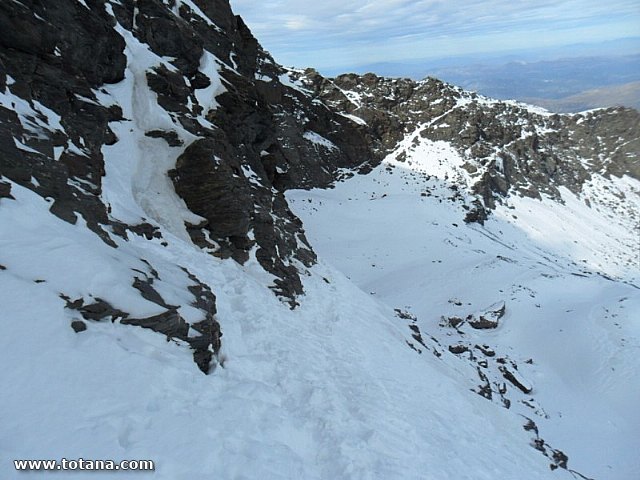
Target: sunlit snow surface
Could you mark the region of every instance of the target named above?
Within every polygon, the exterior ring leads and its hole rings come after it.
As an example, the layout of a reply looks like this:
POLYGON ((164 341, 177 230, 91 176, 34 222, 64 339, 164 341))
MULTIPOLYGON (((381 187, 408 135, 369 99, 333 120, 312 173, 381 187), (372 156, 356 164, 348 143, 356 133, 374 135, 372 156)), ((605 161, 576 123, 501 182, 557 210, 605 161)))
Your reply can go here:
MULTIPOLYGON (((307 294, 294 312, 253 276, 258 265, 239 266, 231 261, 219 261, 168 233, 169 247, 135 237, 113 250, 80 225, 69 225, 48 213, 48 204, 35 194, 14 184, 12 192, 17 200, 1 200, 0 224, 14 226, 0 231, 1 290, 3 370, 1 469, 3 478, 31 477, 14 471, 11 458, 155 459, 158 468, 153 477, 175 480, 201 478, 388 478, 467 479, 520 478, 523 471, 537 478, 570 478, 567 473, 552 474, 544 458, 532 451, 521 420, 467 390, 473 385, 452 363, 416 354, 405 344, 405 335, 389 308, 356 287, 336 270, 319 264, 305 282, 307 294), (59 297, 61 289, 76 288, 72 295, 127 287, 131 280, 125 267, 140 267, 136 253, 151 261, 165 280, 176 285, 185 282, 174 265, 183 265, 212 287, 218 298, 219 319, 224 332, 223 367, 206 377, 195 366, 186 347, 166 342, 161 335, 132 326, 90 322, 87 331, 76 335, 69 325, 74 315, 59 297), (53 264, 62 260, 68 268, 53 264)), ((145 474, 120 472, 103 478, 145 478, 145 474)), ((106 297, 119 308, 125 300, 114 295, 106 297)), ((90 478, 96 474, 74 472, 74 478, 90 478)), ((143 299, 128 308, 145 309, 143 299)))
POLYGON ((441 316, 461 316, 486 308, 495 301, 506 301, 506 314, 497 330, 465 330, 466 341, 488 344, 518 362, 520 374, 532 383, 538 414, 519 401, 511 405, 508 415, 534 418, 546 442, 569 455, 569 467, 599 479, 640 479, 640 414, 637 407, 640 396, 640 294, 638 287, 640 244, 637 219, 615 212, 609 203, 637 212, 639 182, 626 177, 607 182, 608 190, 601 190, 605 180, 595 177, 587 191, 592 207, 563 189, 564 204, 518 197, 508 198, 508 206, 500 206, 485 225, 464 224, 463 200, 452 200, 451 180, 465 184, 466 172, 458 167, 462 162, 446 143, 425 141, 411 148, 405 162, 397 162, 395 153, 369 175, 355 177, 337 184, 334 189, 288 192, 288 198, 295 213, 303 219, 308 236, 320 257, 340 270, 371 297, 388 306, 405 310, 417 316, 421 331, 446 342, 452 331, 440 327, 441 316), (626 192, 625 202, 611 193, 626 192))

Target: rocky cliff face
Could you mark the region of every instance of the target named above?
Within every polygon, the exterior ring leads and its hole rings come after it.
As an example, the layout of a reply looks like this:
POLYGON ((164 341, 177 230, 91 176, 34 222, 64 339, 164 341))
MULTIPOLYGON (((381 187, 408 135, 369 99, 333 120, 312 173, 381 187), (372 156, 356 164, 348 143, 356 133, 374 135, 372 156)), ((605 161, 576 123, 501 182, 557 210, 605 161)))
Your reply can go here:
POLYGON ((300 222, 290 213, 281 192, 290 186, 323 186, 331 182, 338 167, 356 168, 371 159, 363 128, 310 99, 298 89, 282 83, 283 70, 263 51, 240 18, 233 15, 227 1, 170 1, 80 2, 69 0, 50 5, 45 2, 10 2, 2 5, 2 70, 0 87, 25 100, 24 108, 33 112, 23 122, 11 104, 2 109, 2 174, 32 189, 31 178, 38 180, 37 193, 54 199, 53 213, 71 222, 79 214, 109 243, 103 227, 111 224, 118 232, 154 230, 149 224, 131 225, 110 214, 100 198, 104 164, 102 148, 119 142, 109 123, 125 121, 120 104, 99 99, 101 86, 120 83, 138 59, 131 57, 131 44, 139 44, 161 60, 140 72, 145 78, 135 79, 152 90, 157 105, 169 115, 172 124, 143 132, 146 136, 165 139, 168 147, 183 150, 169 174, 177 191, 191 211, 203 218, 199 223, 188 225, 189 234, 198 245, 214 250, 214 254, 246 262, 252 249, 265 269, 276 276, 275 291, 291 299, 303 289, 297 271, 314 262, 314 254, 306 241, 300 222), (87 183, 91 188, 80 191, 67 185, 69 180, 87 183), (31 132, 25 126, 29 121, 34 127, 31 132))
MULTIPOLYGON (((0 168, 2 196, 11 200, 11 184, 21 185, 50 200, 50 212, 72 225, 81 220, 113 249, 133 235, 152 240, 165 238, 162 206, 147 195, 152 187, 142 171, 157 168, 162 177, 171 179, 175 191, 193 214, 184 216, 186 230, 193 242, 220 258, 232 257, 242 264, 252 256, 274 277, 273 289, 295 306, 295 297, 302 292, 300 273, 316 259, 305 237, 301 222, 291 213, 281 192, 292 186, 324 186, 333 181, 337 168, 357 168, 370 160, 365 129, 310 99, 286 80, 285 72, 263 51, 240 18, 234 16, 227 1, 133 0, 116 2, 67 0, 58 2, 4 2, 0 7, 0 90, 3 104, 0 108, 0 168), (117 155, 130 164, 121 180, 142 207, 142 214, 133 216, 118 207, 120 190, 105 192, 105 177, 110 177, 108 156, 117 155), (118 91, 129 88, 128 97, 118 91)), ((158 316, 135 320, 103 299, 72 298, 62 293, 70 308, 91 320, 109 319, 146 327, 192 344, 197 363, 205 371, 219 347, 220 332, 215 317, 215 297, 193 276, 193 304, 203 311, 203 321, 190 324, 152 288, 154 268, 150 265, 143 281, 134 276, 129 280, 142 296, 165 310, 158 316), (190 327, 202 333, 198 336, 187 335, 190 327)))
MULTIPOLYGON (((466 220, 481 222, 500 199, 511 193, 533 196, 547 194, 559 199, 559 185, 578 191, 592 172, 639 177, 637 157, 640 146, 640 115, 634 110, 613 109, 576 115, 553 115, 513 103, 491 101, 430 78, 421 82, 348 74, 329 80, 312 71, 284 70, 265 52, 226 0, 62 0, 54 2, 23 0, 0 4, 0 198, 12 202, 12 185, 23 186, 50 202, 50 213, 71 224, 86 224, 109 248, 120 248, 129 240, 167 243, 172 235, 188 239, 217 258, 232 258, 242 265, 253 259, 272 276, 272 289, 294 308, 303 289, 301 276, 317 260, 300 221, 289 208, 283 192, 291 188, 327 187, 341 175, 369 171, 408 134, 450 142, 464 155, 477 201, 466 220)), ((183 286, 191 305, 201 312, 199 319, 187 319, 153 285, 162 281, 156 267, 141 257, 147 266, 133 268, 128 283, 146 300, 156 305, 159 313, 143 317, 124 310, 89 290, 80 298, 59 291, 69 308, 88 320, 110 319, 151 329, 189 344, 202 371, 207 371, 221 344, 213 293, 187 270, 183 286)))
POLYGON ((494 208, 497 201, 512 193, 538 198, 544 193, 560 201, 559 187, 564 186, 577 194, 592 173, 639 178, 638 157, 640 150, 640 115, 636 110, 624 108, 598 110, 572 115, 560 115, 515 102, 492 100, 431 78, 418 82, 407 79, 389 79, 370 74, 360 76, 352 74, 342 75, 334 79, 325 79, 312 70, 295 74, 320 99, 332 108, 360 118, 375 139, 372 145, 375 152, 386 153, 394 150, 400 139, 412 134, 434 141, 444 141, 453 145, 467 159, 464 167, 472 177, 471 189, 482 201, 483 210, 494 208))

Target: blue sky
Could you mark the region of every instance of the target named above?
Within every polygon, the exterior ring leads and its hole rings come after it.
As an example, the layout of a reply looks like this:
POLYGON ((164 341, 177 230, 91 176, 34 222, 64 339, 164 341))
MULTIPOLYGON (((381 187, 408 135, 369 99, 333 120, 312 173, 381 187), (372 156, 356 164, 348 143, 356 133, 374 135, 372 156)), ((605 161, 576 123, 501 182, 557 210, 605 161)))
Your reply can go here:
POLYGON ((230 0, 234 11, 242 16, 260 42, 281 64, 301 67, 312 66, 322 70, 337 70, 380 62, 400 62, 421 59, 434 59, 463 55, 509 53, 537 48, 561 47, 574 44, 602 42, 619 38, 640 37, 640 0, 375 0, 363 1, 325 0, 230 0))

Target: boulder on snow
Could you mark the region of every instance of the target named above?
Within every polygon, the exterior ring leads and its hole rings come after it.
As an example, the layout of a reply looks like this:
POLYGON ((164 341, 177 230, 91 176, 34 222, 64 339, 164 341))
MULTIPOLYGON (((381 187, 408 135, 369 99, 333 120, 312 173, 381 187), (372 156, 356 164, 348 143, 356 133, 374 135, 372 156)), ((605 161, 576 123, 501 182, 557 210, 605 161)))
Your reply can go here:
POLYGON ((88 328, 87 327, 84 321, 79 320, 75 320, 71 322, 71 326, 73 330, 77 333, 79 333, 86 330, 88 328))
POLYGON ((495 356, 495 352, 492 348, 487 345, 475 345, 475 348, 481 351, 485 356, 489 357, 493 357, 495 356))
POLYGON ((465 321, 461 318, 456 316, 452 316, 450 317, 443 317, 443 326, 448 326, 452 328, 457 328, 465 321))
POLYGON ((471 327, 475 329, 494 329, 498 327, 498 322, 481 317, 477 319, 472 315, 468 322, 471 327))
POLYGON ((455 345, 449 345, 448 350, 452 353, 458 355, 469 351, 469 347, 465 345, 461 344, 457 344, 455 345))
POLYGON ((479 315, 477 319, 474 315, 470 315, 467 319, 470 326, 475 329, 494 329, 498 327, 499 321, 505 314, 506 306, 504 302, 498 302, 490 307, 479 315))

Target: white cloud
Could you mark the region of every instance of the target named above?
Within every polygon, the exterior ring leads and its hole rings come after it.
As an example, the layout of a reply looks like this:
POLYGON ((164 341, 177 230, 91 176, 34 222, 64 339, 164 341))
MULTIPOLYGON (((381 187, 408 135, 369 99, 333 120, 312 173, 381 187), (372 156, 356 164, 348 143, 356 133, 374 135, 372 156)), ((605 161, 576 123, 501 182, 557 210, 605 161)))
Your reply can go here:
POLYGON ((310 28, 310 23, 308 17, 301 15, 295 15, 289 17, 284 23, 285 27, 290 30, 302 30, 310 28))

